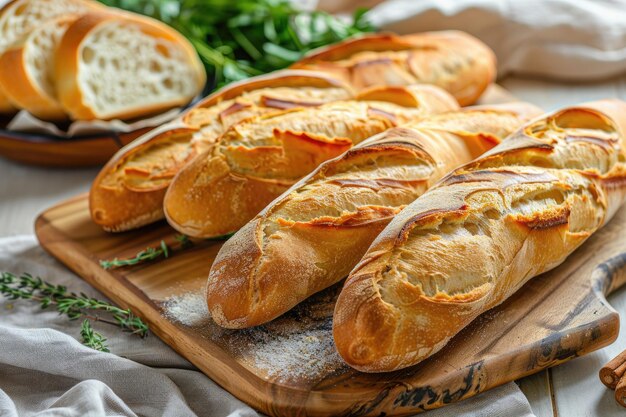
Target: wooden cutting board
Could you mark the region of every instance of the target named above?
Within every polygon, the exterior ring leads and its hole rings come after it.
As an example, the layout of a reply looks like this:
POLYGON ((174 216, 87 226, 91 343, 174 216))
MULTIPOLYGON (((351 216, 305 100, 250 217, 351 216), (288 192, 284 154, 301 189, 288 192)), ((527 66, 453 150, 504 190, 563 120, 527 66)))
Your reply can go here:
POLYGON ((221 246, 221 242, 203 241, 188 249, 175 251, 169 258, 107 272, 100 267, 98 260, 130 257, 149 246, 158 247, 160 241, 173 242, 175 232, 163 222, 138 231, 112 235, 102 231, 89 219, 87 195, 82 195, 45 211, 36 221, 36 232, 42 247, 117 303, 132 310, 146 320, 153 332, 231 393, 262 412, 276 416, 299 415, 314 416, 329 415, 352 416, 406 415, 452 403, 608 345, 618 336, 619 316, 607 303, 604 296, 626 282, 626 208, 622 208, 611 222, 591 238, 560 267, 531 281, 505 303, 481 316, 436 355, 417 366, 393 373, 368 375, 353 370, 342 364, 332 345, 331 320, 334 301, 340 286, 330 288, 274 322, 252 330, 230 331, 219 328, 206 316, 189 315, 185 325, 165 315, 182 294, 201 294, 213 259, 221 246))

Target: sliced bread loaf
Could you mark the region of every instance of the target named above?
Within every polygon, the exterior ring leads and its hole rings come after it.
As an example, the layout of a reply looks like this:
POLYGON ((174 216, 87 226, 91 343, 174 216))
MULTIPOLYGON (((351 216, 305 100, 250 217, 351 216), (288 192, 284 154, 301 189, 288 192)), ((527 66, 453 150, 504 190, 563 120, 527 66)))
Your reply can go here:
POLYGON ((65 34, 59 46, 55 63, 55 80, 59 99, 66 112, 74 119, 128 119, 185 104, 200 92, 206 80, 204 68, 192 46, 182 35, 167 26, 152 19, 124 13, 104 13, 97 12, 86 14, 73 23, 65 34))
POLYGON ((66 114, 57 99, 53 71, 57 48, 60 41, 67 29, 78 18, 77 14, 53 19, 45 23, 31 32, 20 46, 11 48, 0 55, 0 87, 11 102, 24 109, 40 119, 50 120, 66 119, 66 114))
POLYGON ((15 112, 17 110, 12 104, 7 97, 3 93, 1 87, 0 90, 0 114, 7 114, 15 112))
MULTIPOLYGON (((0 11, 0 55, 8 49, 17 45, 32 31, 43 23, 58 16, 79 13, 83 13, 90 10, 97 10, 104 9, 104 6, 94 1, 84 0, 14 0, 5 5, 0 11)), ((0 86, 0 113, 8 113, 16 110, 2 86, 0 86)))

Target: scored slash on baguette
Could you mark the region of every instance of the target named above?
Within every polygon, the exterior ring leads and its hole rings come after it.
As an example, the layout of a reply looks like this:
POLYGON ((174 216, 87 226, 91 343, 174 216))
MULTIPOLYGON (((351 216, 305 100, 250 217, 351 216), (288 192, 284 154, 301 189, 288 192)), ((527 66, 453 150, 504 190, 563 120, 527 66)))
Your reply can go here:
MULTIPOLYGON (((29 33, 49 20, 60 16, 83 13, 92 10, 104 10, 105 6, 95 1, 85 0, 13 0, 0 9, 0 55, 9 49, 18 46, 29 33)), ((10 113, 17 110, 5 92, 4 87, 0 83, 0 113, 10 113)), ((19 82, 14 78, 12 82, 19 82)))
POLYGON ((228 126, 241 120, 262 114, 269 114, 300 105, 308 106, 351 97, 352 93, 347 86, 325 74, 311 71, 284 70, 229 85, 206 98, 173 122, 146 134, 118 152, 100 172, 91 188, 90 197, 90 209, 93 220, 107 231, 122 231, 136 228, 163 218, 163 200, 166 190, 175 174, 194 157, 210 148, 213 143, 228 126))
POLYGON ((393 371, 416 364, 437 352, 455 335, 480 314, 501 303, 531 278, 559 265, 592 234, 606 223, 622 204, 626 195, 626 155, 624 151, 626 127, 626 102, 614 100, 594 102, 563 109, 529 123, 483 156, 456 170, 398 214, 376 239, 348 278, 336 304, 333 325, 334 339, 339 353, 350 366, 365 372, 393 371))
POLYGON ((168 221, 175 229, 190 236, 208 238, 235 232, 284 191, 323 162, 342 153, 354 144, 397 124, 419 119, 425 116, 458 108, 455 100, 441 89, 428 85, 406 87, 384 87, 363 93, 363 99, 334 102, 317 107, 297 108, 278 113, 247 119, 228 128, 213 148, 197 157, 177 174, 167 192, 164 202, 164 210, 168 221), (389 101, 369 101, 372 96, 389 101), (393 94, 385 94, 384 90, 390 90, 393 94), (401 104, 395 104, 396 96, 401 104), (408 102, 413 105, 403 107, 408 102), (411 101, 407 95, 414 96, 411 101))
POLYGON ((357 263, 377 235, 404 206, 409 204, 452 169, 478 156, 494 146, 529 119, 542 113, 537 107, 524 103, 514 103, 503 105, 485 106, 441 114, 388 130, 365 141, 343 155, 325 163, 274 201, 223 245, 211 269, 207 286, 207 302, 213 318, 221 326, 231 328, 252 327, 274 319, 311 295, 343 279, 357 263))
POLYGON ((426 83, 436 85, 451 93, 462 106, 473 104, 495 78, 496 68, 495 56, 491 50, 479 40, 463 32, 451 31, 440 31, 399 36, 391 34, 367 34, 315 50, 291 67, 324 71, 348 82, 358 90, 378 85, 410 85, 418 83, 426 83))
POLYGON ((58 47, 55 71, 58 97, 65 110, 73 119, 86 120, 96 119, 107 120, 118 118, 127 119, 160 111, 187 103, 202 90, 206 79, 204 68, 196 52, 184 37, 166 25, 146 17, 120 12, 92 12, 82 16, 68 29, 58 47))

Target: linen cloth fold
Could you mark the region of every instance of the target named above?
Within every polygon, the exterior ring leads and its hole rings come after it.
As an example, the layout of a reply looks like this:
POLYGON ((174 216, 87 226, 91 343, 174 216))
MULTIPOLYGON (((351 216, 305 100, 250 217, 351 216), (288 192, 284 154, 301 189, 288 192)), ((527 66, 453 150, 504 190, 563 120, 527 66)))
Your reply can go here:
MULTIPOLYGON (((180 417, 193 416, 227 417, 249 417, 261 415, 220 387, 153 335, 143 339, 122 332, 105 324, 94 323, 94 327, 106 337, 111 353, 98 352, 82 345, 78 340, 80 323, 69 321, 52 310, 42 310, 35 302, 0 298, 0 416, 72 417, 85 416, 150 416, 180 417)), ((29 272, 55 284, 66 285, 71 291, 84 293, 99 298, 104 297, 45 253, 33 236, 0 238, 0 270, 16 273, 29 272)), ((464 416, 493 417, 533 417, 528 401, 513 382, 466 400, 422 415, 430 417, 464 416)))

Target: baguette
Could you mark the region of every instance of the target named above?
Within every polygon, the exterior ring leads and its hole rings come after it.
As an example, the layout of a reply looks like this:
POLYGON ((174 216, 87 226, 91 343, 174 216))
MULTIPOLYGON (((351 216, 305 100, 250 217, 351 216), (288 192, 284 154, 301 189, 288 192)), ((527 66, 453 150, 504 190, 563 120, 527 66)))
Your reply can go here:
POLYGON ((457 104, 451 96, 436 87, 425 86, 379 88, 364 92, 355 100, 330 103, 319 107, 294 109, 275 114, 255 117, 231 126, 222 136, 214 148, 198 156, 175 177, 164 199, 164 210, 169 223, 177 230, 190 236, 202 238, 219 236, 235 232, 252 218, 264 207, 288 188, 323 162, 340 154, 361 141, 392 126, 429 115, 457 108, 457 104))
POLYGON ((373 240, 397 213, 423 193, 447 172, 485 152, 541 110, 524 102, 506 105, 471 108, 442 114, 386 131, 363 142, 339 157, 325 163, 274 201, 223 245, 212 267, 207 287, 207 298, 210 311, 217 324, 229 328, 241 328, 259 325, 278 317, 311 295, 337 282, 346 276, 361 258, 373 240))
MULTIPOLYGON (((17 46, 30 32, 39 27, 48 20, 65 15, 77 13, 84 13, 91 10, 102 10, 106 7, 97 2, 88 0, 13 0, 0 9, 0 55, 10 48, 17 46)), ((5 92, 4 87, 0 85, 0 113, 11 113, 17 110, 5 92)))
POLYGON ((290 107, 308 106, 351 97, 352 93, 347 86, 325 74, 308 71, 297 71, 285 70, 231 84, 206 98, 176 120, 144 135, 118 152, 102 169, 91 187, 90 198, 90 208, 92 219, 107 231, 118 232, 140 227, 163 218, 163 199, 167 188, 177 171, 195 156, 207 150, 229 125, 248 117, 280 111, 290 107))
POLYGON ((452 94, 462 106, 473 104, 495 78, 496 70, 496 63, 494 54, 487 46, 477 39, 463 32, 451 31, 441 31, 399 36, 391 34, 372 34, 347 40, 316 50, 293 65, 293 68, 311 69, 327 72, 347 81, 357 90, 377 85, 407 85, 419 83, 427 83, 437 85, 452 94))
POLYGON ((44 120, 62 120, 68 117, 56 98, 53 70, 57 47, 64 33, 78 17, 76 14, 52 19, 32 31, 18 47, 8 49, 0 57, 0 87, 11 102, 35 116, 44 120))
POLYGON ((59 45, 55 62, 55 82, 59 99, 64 109, 75 120, 93 120, 128 119, 154 113, 187 103, 202 90, 206 80, 204 68, 192 45, 180 34, 166 25, 147 17, 127 13, 93 12, 82 16, 68 29, 59 45))
POLYGON ((456 170, 402 211, 378 236, 360 262, 350 274, 335 306, 333 333, 338 352, 350 366, 365 372, 393 371, 416 364, 440 350, 450 339, 480 314, 501 303, 531 278, 559 265, 592 234, 609 221, 623 201, 626 193, 626 156, 624 149, 626 126, 626 102, 614 100, 594 102, 564 109, 531 122, 482 157, 456 170))

